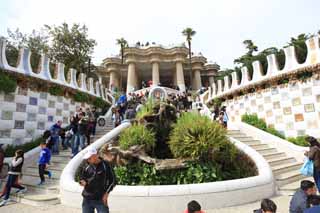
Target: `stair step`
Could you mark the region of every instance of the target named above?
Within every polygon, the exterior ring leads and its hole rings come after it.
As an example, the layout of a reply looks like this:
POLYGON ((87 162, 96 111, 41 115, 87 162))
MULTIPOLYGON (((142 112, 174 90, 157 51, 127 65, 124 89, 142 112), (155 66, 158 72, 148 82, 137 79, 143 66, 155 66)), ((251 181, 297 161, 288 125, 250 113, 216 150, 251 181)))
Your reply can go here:
MULTIPOLYGON (((61 171, 65 168, 61 166, 62 167, 55 167, 49 166, 49 168, 48 169, 53 171, 56 172, 56 171, 63 172, 61 171)), ((27 170, 28 172, 30 168, 30 170, 34 170, 38 171, 38 165, 32 165, 28 167, 27 170)))
POLYGON ((22 197, 21 196, 18 200, 20 203, 29 205, 34 206, 44 206, 60 204, 60 199, 58 194, 52 194, 48 193, 50 194, 42 194, 26 195, 22 197))
POLYGON ((313 177, 306 177, 300 180, 296 181, 295 181, 291 183, 286 184, 279 187, 279 194, 282 195, 287 195, 291 196, 300 188, 300 184, 302 180, 307 180, 311 181, 315 182, 314 181, 313 177))
POLYGON ((59 155, 54 155, 51 157, 51 161, 56 162, 69 162, 70 160, 71 152, 69 152, 69 153, 63 156, 59 155))
POLYGON ((284 157, 287 155, 283 152, 277 152, 276 148, 275 150, 274 148, 274 152, 263 154, 261 155, 267 160, 275 159, 277 158, 284 157))
POLYGON ((304 163, 296 162, 292 162, 294 163, 283 164, 275 166, 272 167, 272 169, 274 176, 276 176, 287 172, 294 171, 299 171, 299 170, 303 164, 304 163))
MULTIPOLYGON (((23 175, 22 180, 22 184, 24 185, 35 186, 39 187, 37 184, 41 181, 40 180, 39 176, 34 177, 36 176, 23 175)), ((55 185, 59 185, 59 180, 46 178, 46 184, 44 185, 43 186, 49 185, 47 186, 55 185)), ((40 188, 41 187, 42 187, 41 185, 40 188)))
POLYGON ((301 179, 305 178, 298 170, 294 170, 294 171, 287 172, 279 175, 276 175, 275 178, 278 186, 282 186, 293 182, 303 180, 301 179))
POLYGON ((234 137, 247 137, 247 135, 242 133, 227 133, 227 136, 234 137))
MULTIPOLYGON (((35 167, 30 167, 26 168, 25 172, 23 173, 26 174, 30 174, 32 176, 31 174, 37 174, 38 176, 38 167, 33 166, 35 167)), ((56 170, 52 168, 49 168, 49 171, 51 171, 53 176, 53 178, 58 177, 60 177, 62 172, 62 170, 56 170)))
POLYGON ((235 137, 232 137, 242 142, 243 141, 249 141, 247 140, 251 141, 255 139, 253 137, 243 136, 239 136, 235 137))
MULTIPOLYGON (((52 175, 51 179, 58 180, 59 180, 62 172, 60 171, 55 172, 57 171, 51 171, 52 175)), ((39 177, 39 175, 38 171, 34 171, 36 170, 30 172, 30 171, 25 172, 24 175, 36 177, 39 177)), ((44 178, 49 179, 47 175, 44 176, 46 177, 44 178)))
POLYGON ((273 159, 267 160, 268 162, 271 167, 283 164, 291 163, 296 162, 295 158, 291 157, 289 157, 285 156, 287 157, 282 157, 273 159))
POLYGON ((277 149, 268 147, 269 148, 256 148, 255 150, 259 153, 263 155, 263 154, 267 154, 276 153, 277 151, 277 149))
POLYGON ((241 141, 241 142, 246 144, 249 145, 257 144, 261 144, 261 141, 257 140, 249 140, 247 141, 241 141))
POLYGON ((266 148, 270 148, 268 144, 263 144, 259 143, 261 144, 256 144, 248 145, 251 147, 255 149, 261 149, 266 148))

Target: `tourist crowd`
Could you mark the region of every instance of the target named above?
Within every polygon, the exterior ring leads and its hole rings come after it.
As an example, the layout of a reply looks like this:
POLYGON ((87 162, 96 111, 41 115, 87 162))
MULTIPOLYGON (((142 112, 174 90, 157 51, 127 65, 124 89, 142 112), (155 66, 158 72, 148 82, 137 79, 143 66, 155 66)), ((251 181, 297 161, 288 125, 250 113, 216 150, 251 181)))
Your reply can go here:
MULTIPOLYGON (((39 185, 45 184, 45 175, 52 178, 52 172, 47 169, 50 164, 51 155, 59 154, 60 146, 64 149, 71 148, 72 158, 81 150, 91 143, 90 139, 91 135, 95 135, 97 122, 99 115, 95 108, 83 110, 80 107, 70 119, 70 125, 66 128, 61 128, 62 122, 58 121, 48 130, 44 132, 43 137, 46 140, 40 144, 40 151, 38 160, 39 176, 40 180, 39 185)), ((97 150, 92 147, 85 152, 83 159, 86 164, 81 170, 79 180, 80 185, 84 187, 82 194, 83 198, 82 209, 84 213, 92 213, 96 209, 98 213, 109 213, 108 200, 109 194, 116 185, 116 178, 113 169, 111 165, 112 157, 108 156, 108 151, 103 158, 99 156, 97 150)), ((320 197, 317 192, 320 188, 320 143, 314 138, 310 136, 306 138, 310 145, 309 151, 305 153, 306 158, 312 161, 312 171, 315 183, 309 180, 305 180, 301 181, 300 187, 295 193, 290 202, 289 213, 320 213, 320 197)), ((136 94, 134 93, 127 95, 123 93, 116 102, 115 106, 112 109, 112 117, 115 128, 123 121, 127 119, 133 119, 147 101, 148 92, 145 94, 136 94)), ((23 193, 28 189, 20 184, 20 178, 24 162, 24 154, 22 150, 17 150, 13 158, 8 172, 6 184, 4 185, 0 195, 4 199, 0 202, 0 206, 6 205, 9 199, 12 188, 18 188, 17 193, 23 193)), ((191 94, 187 93, 181 93, 177 94, 169 94, 166 103, 176 107, 178 114, 194 108, 191 94)), ((253 210, 254 213, 275 213, 277 210, 277 206, 271 199, 264 199, 261 203, 260 209, 253 210)), ((225 106, 212 113, 212 120, 218 120, 225 127, 227 127, 228 117, 225 106)), ((185 213, 204 213, 199 203, 194 200, 188 203, 185 213)), ((0 175, 3 169, 4 153, 0 144, 0 175)), ((201 105, 197 108, 201 114, 201 105)), ((197 97, 195 102, 199 102, 199 97, 197 97)), ((157 98, 161 99, 161 95, 158 94, 157 98)))

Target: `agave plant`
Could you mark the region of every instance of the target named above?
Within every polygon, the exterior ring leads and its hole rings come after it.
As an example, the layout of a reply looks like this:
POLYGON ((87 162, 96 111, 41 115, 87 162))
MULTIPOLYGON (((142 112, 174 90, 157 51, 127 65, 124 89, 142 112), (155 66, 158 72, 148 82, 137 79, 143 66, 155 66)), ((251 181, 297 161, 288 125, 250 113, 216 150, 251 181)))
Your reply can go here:
POLYGON ((190 158, 194 160, 201 160, 206 161, 214 159, 215 153, 220 152, 227 145, 231 145, 226 136, 226 132, 224 128, 219 124, 217 122, 213 122, 208 118, 195 113, 184 113, 178 120, 176 124, 173 125, 173 129, 170 135, 169 146, 175 158, 190 158))

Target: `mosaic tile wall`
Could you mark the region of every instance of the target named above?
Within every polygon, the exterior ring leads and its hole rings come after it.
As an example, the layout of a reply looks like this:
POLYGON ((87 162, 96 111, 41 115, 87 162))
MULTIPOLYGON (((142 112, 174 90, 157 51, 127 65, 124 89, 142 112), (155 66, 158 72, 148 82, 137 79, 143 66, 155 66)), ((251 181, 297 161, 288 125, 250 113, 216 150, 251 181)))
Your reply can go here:
POLYGON ((294 137, 302 135, 311 135, 320 139, 320 80, 315 79, 311 79, 305 82, 297 82, 270 88, 255 93, 249 94, 235 98, 235 99, 226 101, 225 103, 229 117, 233 121, 240 121, 242 115, 246 113, 251 114, 256 113, 260 118, 264 119, 269 126, 273 126, 274 128, 288 137, 294 137))
POLYGON ((74 114, 77 108, 81 107, 84 108, 88 106, 87 104, 82 104, 66 98, 62 97, 53 96, 48 93, 31 91, 30 89, 25 89, 17 88, 16 92, 11 94, 6 94, 0 93, 0 143, 17 145, 31 141, 33 139, 37 138, 47 129, 58 120, 62 120, 64 125, 69 124, 69 117, 74 114))

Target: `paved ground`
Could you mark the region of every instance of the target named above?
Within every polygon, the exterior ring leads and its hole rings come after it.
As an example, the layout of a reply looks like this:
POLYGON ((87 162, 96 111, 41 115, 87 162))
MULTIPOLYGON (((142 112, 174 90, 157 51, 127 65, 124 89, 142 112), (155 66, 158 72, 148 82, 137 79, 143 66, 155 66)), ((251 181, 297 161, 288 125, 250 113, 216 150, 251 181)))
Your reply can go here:
MULTIPOLYGON (((8 206, 0 207, 0 212, 3 213, 15 213, 13 212, 22 213, 44 213, 42 212, 51 213, 63 212, 66 213, 81 213, 81 210, 77 209, 73 209, 62 205, 58 205, 43 207, 35 207, 22 204, 12 203, 11 202, 8 206)), ((252 213, 254 209, 260 208, 259 207, 260 203, 258 202, 254 202, 256 203, 252 203, 241 206, 225 208, 221 209, 209 210, 206 211, 206 213, 252 213)), ((278 208, 278 213, 287 213, 290 199, 290 197, 286 196, 282 196, 280 197, 276 197, 271 199, 277 204, 278 208)))

